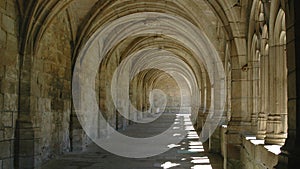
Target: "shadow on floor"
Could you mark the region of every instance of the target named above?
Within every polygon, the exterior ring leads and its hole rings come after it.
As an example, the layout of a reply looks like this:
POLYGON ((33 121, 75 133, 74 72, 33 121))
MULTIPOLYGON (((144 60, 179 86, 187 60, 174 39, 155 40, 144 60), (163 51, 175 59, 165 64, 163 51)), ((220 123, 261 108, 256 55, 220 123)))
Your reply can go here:
MULTIPOLYGON (((209 153, 207 150, 207 144, 198 141, 198 136, 191 124, 190 120, 183 120, 182 117, 176 116, 180 119, 177 119, 178 127, 185 127, 188 131, 188 135, 183 138, 181 142, 168 145, 169 150, 162 154, 152 157, 135 159, 122 157, 112 154, 106 151, 94 144, 89 145, 85 152, 75 153, 68 153, 50 161, 43 166, 42 169, 56 169, 60 168, 67 169, 155 169, 159 168, 168 169, 170 168, 175 169, 223 169, 223 163, 222 158, 220 155, 209 153)), ((161 119, 147 126, 136 124, 128 127, 123 133, 129 136, 136 137, 144 137, 148 135, 153 135, 159 133, 159 130, 163 130, 171 124, 169 119, 173 119, 174 114, 164 114, 161 119)), ((178 137, 174 133, 173 137, 178 137)))

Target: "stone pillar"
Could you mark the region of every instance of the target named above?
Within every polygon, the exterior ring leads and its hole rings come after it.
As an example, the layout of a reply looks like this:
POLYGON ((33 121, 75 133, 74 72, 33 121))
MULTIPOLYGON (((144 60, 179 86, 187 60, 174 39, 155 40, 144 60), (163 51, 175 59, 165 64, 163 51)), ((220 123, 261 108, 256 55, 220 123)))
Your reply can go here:
POLYGON ((252 110, 248 112, 252 112, 251 115, 251 124, 253 129, 252 130, 253 132, 257 132, 258 118, 261 105, 261 93, 259 92, 259 88, 261 88, 260 79, 261 81, 260 77, 259 72, 260 74, 260 65, 261 67, 259 60, 260 55, 256 50, 256 55, 253 59, 251 65, 252 63, 252 71, 251 76, 252 76, 250 80, 252 80, 249 82, 253 84, 249 86, 253 87, 252 88, 252 91, 250 90, 252 93, 252 98, 254 99, 251 99, 252 103, 252 110))
POLYGON ((18 119, 16 123, 16 133, 15 152, 15 168, 22 169, 30 169, 35 167, 35 136, 33 127, 31 121, 27 118, 28 119, 22 118, 24 119, 18 119))
MULTIPOLYGON (((220 153, 221 151, 221 139, 220 134, 221 126, 225 124, 227 114, 225 113, 226 103, 226 93, 226 85, 222 86, 222 82, 224 84, 226 83, 225 78, 221 75, 216 74, 219 72, 214 72, 215 76, 219 78, 220 79, 214 79, 213 90, 212 97, 213 95, 213 111, 214 115, 212 119, 210 119, 211 126, 215 127, 216 125, 216 128, 211 131, 212 133, 210 140, 210 147, 209 147, 211 152, 220 153), (218 124, 215 123, 219 122, 218 123, 218 124)), ((224 63, 215 63, 215 65, 222 64, 224 63)), ((217 69, 218 68, 214 69, 217 70, 217 69)))
POLYGON ((279 157, 279 164, 275 167, 278 169, 292 169, 299 168, 300 154, 300 147, 299 143, 300 137, 300 109, 299 111, 300 105, 300 58, 300 12, 298 8, 300 4, 300 1, 294 0, 290 0, 286 2, 286 9, 287 31, 287 52, 288 74, 288 137, 286 141, 284 146, 281 148, 282 152, 279 157))
POLYGON ((263 40, 262 38, 263 43, 262 48, 261 65, 261 69, 260 73, 261 77, 261 83, 260 87, 261 97, 261 110, 258 114, 258 118, 257 131, 256 135, 257 139, 261 139, 261 140, 265 139, 266 135, 267 121, 267 112, 269 105, 268 103, 269 99, 268 100, 269 95, 268 93, 269 83, 268 78, 269 78, 268 74, 269 68, 268 70, 269 65, 268 60, 268 47, 267 40, 268 42, 267 35, 264 35, 263 40))
POLYGON ((227 168, 243 168, 240 160, 241 140, 241 132, 246 131, 250 131, 251 129, 251 117, 250 113, 247 113, 247 101, 249 100, 245 94, 244 90, 246 85, 246 78, 245 73, 247 72, 238 72, 242 70, 239 68, 233 68, 232 71, 232 80, 231 89, 232 87, 231 94, 232 96, 231 101, 232 109, 231 118, 228 124, 226 133, 227 141, 227 160, 227 168), (240 74, 240 77, 237 77, 238 74, 240 74))
POLYGON ((266 133, 265 144, 269 144, 282 145, 284 144, 286 137, 286 133, 283 132, 282 125, 282 120, 283 120, 280 114, 269 114, 267 120, 267 129, 266 133))
POLYGON ((266 132, 267 118, 267 114, 264 112, 259 112, 258 117, 258 126, 257 131, 256 138, 259 139, 263 140, 266 136, 266 132))
MULTIPOLYGON (((27 71, 31 64, 24 64, 23 68, 20 75, 19 98, 19 107, 18 112, 19 112, 17 120, 16 119, 15 144, 14 148, 15 154, 14 167, 20 169, 28 169, 35 168, 37 165, 35 161, 37 160, 36 155, 39 154, 35 153, 37 146, 35 133, 31 119, 31 107, 32 101, 30 95, 30 91, 31 89, 30 84, 31 74, 27 71)), ((23 57, 27 60, 24 61, 28 61, 29 57, 23 57)), ((26 62, 29 63, 31 62, 26 62)))
MULTIPOLYGON (((278 13, 274 16, 270 18, 270 31, 273 36, 271 37, 272 43, 270 40, 270 57, 269 55, 270 71, 270 113, 268 116, 267 127, 267 131, 265 140, 265 144, 270 144, 283 145, 287 136, 286 128, 287 116, 287 97, 286 88, 287 88, 286 84, 287 78, 286 80, 287 73, 286 68, 285 37, 285 23, 284 12, 280 9, 278 13)), ((271 8, 276 8, 276 6, 272 4, 271 8)))

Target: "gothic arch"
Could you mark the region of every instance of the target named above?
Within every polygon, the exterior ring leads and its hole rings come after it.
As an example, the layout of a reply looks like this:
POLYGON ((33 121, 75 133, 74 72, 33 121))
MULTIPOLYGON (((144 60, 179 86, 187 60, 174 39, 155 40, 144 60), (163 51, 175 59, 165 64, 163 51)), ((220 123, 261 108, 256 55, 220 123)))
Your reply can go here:
POLYGON ((270 87, 270 113, 268 117, 267 128, 266 140, 266 144, 276 144, 283 145, 287 136, 287 65, 285 48, 286 44, 286 37, 285 32, 286 28, 285 21, 285 14, 284 10, 285 4, 280 1, 272 1, 271 5, 270 22, 269 21, 270 29, 269 39, 270 51, 270 84, 275 84, 270 87))

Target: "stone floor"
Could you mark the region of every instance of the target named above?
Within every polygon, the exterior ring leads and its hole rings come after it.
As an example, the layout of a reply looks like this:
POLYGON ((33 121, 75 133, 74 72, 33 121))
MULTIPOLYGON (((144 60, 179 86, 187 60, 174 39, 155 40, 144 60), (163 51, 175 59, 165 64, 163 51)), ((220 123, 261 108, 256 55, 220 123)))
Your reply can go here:
POLYGON ((169 150, 162 154, 156 156, 145 158, 134 158, 134 159, 122 157, 112 154, 93 144, 88 147, 86 151, 79 153, 68 153, 50 161, 43 166, 42 169, 56 169, 60 168, 67 169, 150 169, 161 168, 166 169, 170 168, 175 169, 223 169, 223 163, 222 159, 219 155, 208 153, 206 144, 198 141, 196 133, 191 125, 190 120, 171 113, 163 115, 152 123, 146 124, 135 124, 130 126, 125 130, 121 132, 124 134, 133 137, 147 137, 155 135, 170 127, 170 124, 175 123, 180 127, 183 127, 188 130, 188 135, 184 137, 180 143, 175 143, 168 146, 169 150))

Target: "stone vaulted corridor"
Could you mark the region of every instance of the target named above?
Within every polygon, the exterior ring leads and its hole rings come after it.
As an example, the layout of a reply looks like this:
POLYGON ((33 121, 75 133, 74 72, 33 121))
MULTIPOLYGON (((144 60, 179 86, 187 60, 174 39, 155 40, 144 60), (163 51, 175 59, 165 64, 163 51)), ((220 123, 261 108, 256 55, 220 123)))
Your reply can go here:
POLYGON ((300 46, 299 1, 293 0, 0 0, 0 169, 96 168, 115 169, 135 168, 246 169, 298 169, 300 162, 300 46))

